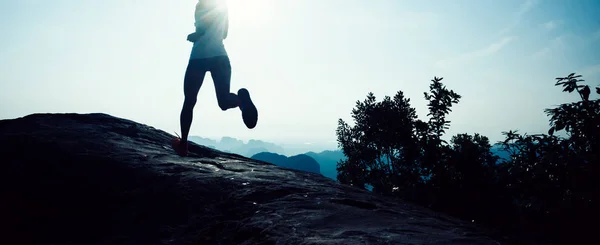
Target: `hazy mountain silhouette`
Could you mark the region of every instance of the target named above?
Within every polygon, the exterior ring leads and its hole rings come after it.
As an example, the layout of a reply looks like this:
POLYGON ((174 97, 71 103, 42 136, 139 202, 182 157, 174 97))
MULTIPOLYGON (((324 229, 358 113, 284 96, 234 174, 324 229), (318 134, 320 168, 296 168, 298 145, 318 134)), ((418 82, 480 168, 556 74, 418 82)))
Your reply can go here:
POLYGON ((337 146, 324 141, 316 141, 311 143, 303 142, 283 142, 277 145, 279 145, 286 150, 284 155, 289 156, 304 154, 308 152, 319 152, 327 150, 338 150, 337 146))
POLYGON ((337 180, 337 172, 336 167, 339 160, 345 159, 345 156, 341 150, 337 150, 331 151, 332 150, 327 150, 319 153, 311 152, 304 153, 317 161, 321 167, 321 173, 325 176, 334 180, 337 180))
POLYGON ((283 167, 293 169, 309 172, 320 174, 320 166, 318 162, 310 156, 303 154, 287 157, 283 155, 278 154, 269 152, 262 152, 252 156, 251 159, 259 160, 283 167))
POLYGON ((230 153, 238 154, 246 157, 250 157, 258 153, 263 152, 273 152, 279 154, 284 154, 285 152, 284 148, 276 144, 259 140, 250 139, 246 144, 241 140, 235 138, 229 137, 223 137, 218 141, 213 139, 205 138, 197 136, 190 136, 189 140, 195 143, 208 146, 208 147, 225 152, 230 153))
MULTIPOLYGON (((325 176, 333 180, 337 180, 337 169, 336 169, 338 161, 346 158, 341 150, 327 150, 320 152, 316 152, 312 151, 301 154, 309 156, 315 160, 320 166, 320 173, 325 176)), ((500 145, 495 145, 490 149, 493 154, 498 156, 502 159, 508 159, 509 153, 503 149, 500 145)), ((274 161, 285 162, 286 160, 286 156, 275 154, 271 156, 271 161, 266 161, 279 165, 274 161)), ((274 153, 264 149, 259 152, 264 153, 274 153)))
POLYGON ((189 135, 188 140, 198 144, 202 145, 215 149, 217 149, 216 145, 220 144, 219 143, 218 141, 212 139, 200 137, 198 136, 190 136, 189 135))
POLYGON ((504 161, 504 160, 508 160, 510 158, 510 154, 508 151, 504 150, 501 144, 494 144, 493 146, 492 144, 491 150, 490 148, 491 153, 501 158, 499 160, 498 162, 500 163, 504 161))
MULTIPOLYGON (((321 173, 325 176, 334 180, 337 180, 337 174, 338 172, 336 168, 339 160, 346 159, 346 157, 341 150, 327 150, 318 153, 311 151, 303 154, 310 156, 318 162, 321 168, 321 173)), ((509 159, 510 154, 506 151, 499 145, 495 145, 491 147, 491 152, 502 159, 509 159)))

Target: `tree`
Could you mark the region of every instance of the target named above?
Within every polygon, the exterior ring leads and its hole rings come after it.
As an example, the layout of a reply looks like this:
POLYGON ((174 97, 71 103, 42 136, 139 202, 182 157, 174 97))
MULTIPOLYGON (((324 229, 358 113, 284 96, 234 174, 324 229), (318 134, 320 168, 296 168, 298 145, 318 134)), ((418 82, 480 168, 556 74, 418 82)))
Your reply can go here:
POLYGON ((443 168, 444 164, 441 162, 449 149, 447 143, 442 138, 449 126, 451 121, 446 121, 445 117, 452 111, 452 105, 458 103, 461 96, 456 93, 452 90, 448 90, 441 82, 443 78, 434 77, 431 81, 429 93, 424 93, 425 99, 429 101, 428 105, 429 113, 426 115, 430 117, 427 126, 427 136, 422 143, 422 145, 425 151, 424 154, 425 157, 423 163, 424 170, 426 175, 432 175, 443 170, 437 170, 433 168, 443 168))
POLYGON ((476 133, 474 135, 466 134, 459 134, 452 137, 451 142, 451 148, 444 168, 437 168, 444 173, 436 173, 433 181, 437 183, 445 183, 442 185, 438 185, 440 190, 439 198, 443 200, 442 205, 445 206, 439 208, 460 216, 479 221, 489 215, 498 200, 495 198, 497 191, 495 187, 495 169, 498 158, 491 153, 491 146, 487 137, 476 133))
POLYGON ((378 103, 373 93, 369 93, 364 101, 356 101, 356 107, 352 111, 352 115, 355 125, 351 127, 344 120, 339 119, 337 132, 338 144, 348 159, 338 162, 338 180, 342 183, 348 183, 361 188, 368 184, 372 186, 374 192, 391 194, 395 190, 399 183, 409 185, 419 178, 415 175, 416 161, 419 153, 413 131, 416 117, 416 110, 410 106, 410 99, 405 98, 402 91, 398 91, 392 99, 388 96, 378 103))
POLYGON ((406 98, 402 91, 398 91, 394 97, 385 96, 382 101, 377 102, 374 93, 369 93, 364 101, 356 101, 356 107, 351 111, 355 126, 351 127, 343 120, 339 118, 337 133, 339 146, 349 159, 338 162, 338 180, 343 183, 348 183, 363 188, 367 184, 372 186, 374 192, 385 194, 413 192, 415 188, 424 184, 433 173, 434 166, 440 165, 437 161, 447 148, 441 149, 443 144, 448 144, 441 139, 450 122, 445 120, 445 116, 450 112, 453 104, 458 103, 460 96, 452 90, 448 90, 441 82, 442 78, 435 77, 431 82, 429 92, 424 93, 425 97, 429 102, 429 119, 427 123, 417 119, 416 110, 410 106, 410 99, 406 98))
MULTIPOLYGON (((507 161, 502 183, 508 188, 521 213, 532 225, 541 227, 550 234, 568 234, 564 238, 571 242, 572 237, 581 237, 591 231, 586 222, 595 222, 600 216, 596 206, 600 199, 598 175, 600 174, 600 159, 598 155, 600 140, 600 100, 590 98, 591 90, 589 85, 580 85, 585 81, 573 73, 565 77, 556 78, 556 86, 562 86, 565 93, 577 92, 581 101, 570 103, 564 103, 555 108, 544 110, 550 118, 550 128, 547 135, 543 134, 532 135, 520 134, 515 131, 504 132, 506 139, 503 143, 505 149, 511 152, 511 159, 507 161), (557 137, 555 133, 563 131, 567 137, 557 137)), ((596 88, 596 93, 600 95, 600 88, 596 88)))
MULTIPOLYGON (((385 195, 393 195, 467 219, 480 221, 510 230, 517 228, 527 232, 536 231, 543 232, 556 241, 573 243, 574 239, 585 239, 587 234, 593 234, 593 226, 586 225, 600 219, 600 211, 597 207, 600 200, 600 119, 600 100, 591 98, 592 90, 589 85, 582 85, 583 79, 573 73, 566 77, 557 78, 556 86, 562 86, 565 92, 577 92, 580 101, 562 104, 555 108, 544 110, 549 117, 550 127, 547 134, 522 134, 517 131, 503 132, 506 140, 499 142, 511 157, 501 162, 491 152, 491 146, 488 138, 479 134, 459 134, 452 137, 449 143, 442 139, 451 123, 445 119, 462 97, 441 83, 442 78, 434 77, 425 95, 428 105, 428 120, 419 120, 408 99, 399 90, 393 98, 386 96, 378 103, 373 93, 369 93, 364 101, 358 101, 352 112, 354 127, 339 119, 336 133, 339 145, 348 159, 338 162, 338 181, 361 188, 372 187, 373 192, 385 195)), ((596 94, 600 94, 600 88, 596 88, 596 94)))

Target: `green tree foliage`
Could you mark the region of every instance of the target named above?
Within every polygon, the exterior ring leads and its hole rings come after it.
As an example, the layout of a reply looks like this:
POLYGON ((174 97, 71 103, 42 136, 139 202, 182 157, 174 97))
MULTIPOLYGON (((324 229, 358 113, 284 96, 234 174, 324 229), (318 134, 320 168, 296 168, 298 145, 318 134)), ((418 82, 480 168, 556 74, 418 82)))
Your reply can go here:
POLYGON ((400 90, 393 99, 387 96, 381 102, 377 102, 373 94, 369 93, 366 100, 356 102, 356 108, 352 110, 352 116, 357 125, 351 127, 340 118, 337 131, 338 141, 344 153, 348 158, 338 163, 338 180, 343 183, 351 184, 358 187, 365 188, 365 184, 370 184, 378 192, 391 193, 395 184, 402 183, 407 185, 418 182, 418 176, 416 164, 418 156, 418 146, 415 139, 414 129, 416 122, 416 111, 410 107, 410 100, 404 96, 400 90))
MULTIPOLYGON (((581 101, 562 104, 555 108, 544 110, 550 118, 548 134, 528 135, 513 131, 503 132, 506 138, 500 145, 511 155, 509 159, 501 161, 491 153, 491 145, 488 138, 477 133, 453 135, 449 143, 442 139, 451 123, 445 119, 454 104, 459 103, 461 96, 444 85, 441 78, 434 77, 424 95, 428 103, 427 121, 418 119, 416 112, 401 90, 393 97, 385 96, 382 101, 377 101, 374 93, 369 93, 364 101, 357 101, 356 106, 352 111, 353 127, 340 118, 336 132, 339 145, 348 159, 338 162, 338 181, 361 188, 372 187, 372 191, 378 194, 396 196, 412 201, 470 220, 475 220, 505 228, 519 227, 528 231, 547 232, 551 238, 558 239, 584 233, 588 228, 586 221, 594 221, 599 218, 600 186, 600 103, 598 99, 592 99, 590 86, 580 84, 585 81, 579 75, 571 74, 565 78, 557 78, 556 86, 562 86, 565 92, 577 92, 581 101), (558 133, 567 135, 559 138, 558 133)), ((596 93, 600 95, 600 88, 596 88, 596 93)))

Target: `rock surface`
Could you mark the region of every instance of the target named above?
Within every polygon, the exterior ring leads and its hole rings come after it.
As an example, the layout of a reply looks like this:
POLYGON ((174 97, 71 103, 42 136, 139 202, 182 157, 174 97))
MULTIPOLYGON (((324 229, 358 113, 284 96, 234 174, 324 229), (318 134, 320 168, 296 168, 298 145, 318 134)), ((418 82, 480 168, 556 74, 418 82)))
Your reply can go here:
POLYGON ((35 114, 22 118, 0 121, 0 172, 2 204, 1 209, 2 244, 242 244, 500 244, 472 225, 401 201, 379 197, 368 192, 339 184, 321 175, 288 169, 195 145, 190 146, 191 157, 182 158, 175 155, 169 146, 172 135, 145 125, 103 114, 35 114))

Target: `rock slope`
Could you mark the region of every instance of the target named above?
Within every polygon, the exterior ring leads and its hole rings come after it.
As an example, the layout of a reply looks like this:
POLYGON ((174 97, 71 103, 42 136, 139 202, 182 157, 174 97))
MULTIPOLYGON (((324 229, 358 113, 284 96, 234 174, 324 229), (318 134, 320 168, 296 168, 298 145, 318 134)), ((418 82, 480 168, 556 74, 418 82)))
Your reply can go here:
POLYGON ((376 196, 368 192, 339 184, 321 175, 288 169, 230 154, 220 152, 195 144, 190 147, 191 156, 184 158, 176 156, 169 146, 172 135, 145 125, 104 114, 34 114, 22 118, 0 121, 0 173, 2 204, 0 209, 3 244, 268 244, 501 244, 474 226, 411 204, 376 196))

